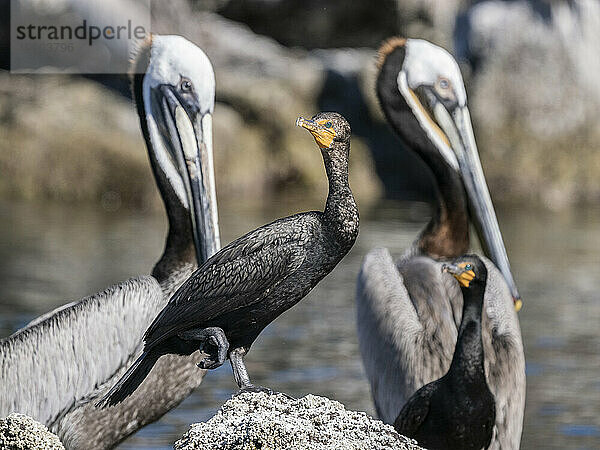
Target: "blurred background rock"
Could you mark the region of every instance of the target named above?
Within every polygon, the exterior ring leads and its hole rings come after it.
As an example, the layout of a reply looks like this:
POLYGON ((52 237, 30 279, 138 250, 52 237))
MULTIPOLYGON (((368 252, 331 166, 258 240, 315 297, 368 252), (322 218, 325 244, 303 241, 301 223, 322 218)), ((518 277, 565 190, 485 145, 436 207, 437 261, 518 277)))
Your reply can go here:
MULTIPOLYGON (((372 0, 368 2, 356 0, 189 0, 153 1, 153 32, 182 34, 202 47, 214 63, 217 81, 217 104, 215 110, 215 153, 219 197, 236 199, 324 192, 322 161, 315 153, 313 142, 293 124, 298 115, 309 116, 319 110, 336 110, 348 117, 354 133, 350 180, 361 203, 381 198, 425 199, 432 194, 429 176, 422 163, 402 146, 387 127, 375 99, 375 51, 382 40, 395 34, 426 38, 449 49, 459 60, 463 69, 480 153, 493 197, 498 202, 528 202, 554 209, 600 200, 600 83, 596 82, 600 67, 600 2, 596 0, 372 0)), ((155 209, 159 203, 135 112, 129 97, 126 77, 28 76, 0 72, 0 197, 95 202, 112 211, 124 207, 155 209)), ((7 37, 7 14, 0 16, 0 37, 7 37)), ((8 53, 5 43, 0 49, 0 60, 7 67, 8 53)), ((109 8, 137 0, 106 1, 109 8)), ((4 12, 9 2, 0 0, 4 12)))

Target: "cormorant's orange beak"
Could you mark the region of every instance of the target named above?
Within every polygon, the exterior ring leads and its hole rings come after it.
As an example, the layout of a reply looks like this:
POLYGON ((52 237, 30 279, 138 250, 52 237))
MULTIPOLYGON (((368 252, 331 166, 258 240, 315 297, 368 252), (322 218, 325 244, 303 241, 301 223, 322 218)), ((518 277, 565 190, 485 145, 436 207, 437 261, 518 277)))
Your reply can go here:
POLYGON ((334 139, 336 134, 334 130, 320 125, 312 120, 304 119, 303 117, 299 117, 296 122, 296 125, 306 129, 312 134, 315 140, 321 149, 327 149, 331 148, 334 139))
POLYGON ((466 270, 463 266, 459 265, 449 264, 442 264, 442 272, 447 272, 453 275, 454 278, 464 287, 468 288, 470 284, 475 278, 475 274, 473 270, 466 270))

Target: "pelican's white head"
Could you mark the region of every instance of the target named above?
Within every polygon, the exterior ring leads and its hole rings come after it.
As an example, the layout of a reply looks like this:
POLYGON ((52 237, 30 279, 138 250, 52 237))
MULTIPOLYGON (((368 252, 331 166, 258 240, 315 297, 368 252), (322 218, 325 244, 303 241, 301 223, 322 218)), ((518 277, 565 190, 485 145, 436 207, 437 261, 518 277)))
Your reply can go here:
POLYGON ((467 104, 466 92, 460 69, 456 61, 448 51, 425 40, 419 39, 408 39, 406 45, 406 53, 402 70, 406 75, 408 85, 413 91, 427 85, 441 101, 456 103, 456 106, 463 107, 467 104))
POLYGON ((202 50, 194 44, 181 36, 171 35, 153 35, 151 42, 149 63, 144 78, 144 88, 148 90, 156 88, 161 85, 179 86, 181 92, 188 92, 193 94, 201 113, 212 113, 214 108, 215 92, 215 77, 210 60, 202 50), (187 82, 192 83, 188 87, 187 82))
POLYGON ((177 199, 168 198, 164 201, 177 201, 188 211, 191 218, 198 263, 201 264, 219 249, 220 244, 213 159, 212 128, 212 117, 215 99, 215 79, 212 66, 206 54, 194 44, 181 36, 169 36, 153 35, 151 39, 142 47, 135 62, 136 72, 133 84, 134 93, 148 147, 159 183, 167 183, 177 199))
POLYGON ((503 274, 516 302, 520 299, 513 277, 496 216, 481 165, 468 108, 466 91, 458 64, 449 52, 425 40, 416 39, 391 38, 381 46, 379 63, 380 71, 377 88, 380 101, 388 119, 404 138, 430 151, 435 152, 460 175, 467 194, 472 217, 479 233, 482 246, 503 274))

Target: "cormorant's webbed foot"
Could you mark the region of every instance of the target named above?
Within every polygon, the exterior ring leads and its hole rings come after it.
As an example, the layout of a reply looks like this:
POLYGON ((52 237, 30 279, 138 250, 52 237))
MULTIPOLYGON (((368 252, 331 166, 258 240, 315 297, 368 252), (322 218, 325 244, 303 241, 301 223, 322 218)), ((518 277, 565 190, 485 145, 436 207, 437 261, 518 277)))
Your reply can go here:
MULTIPOLYGON (((248 392, 256 393, 263 392, 267 393, 268 395, 281 394, 266 387, 257 386, 253 385, 250 380, 244 363, 242 358, 246 355, 246 350, 242 348, 236 348, 230 352, 229 356, 233 372, 234 378, 240 389, 236 395, 248 392)), ((290 399, 295 400, 294 398, 286 394, 282 394, 290 399)))
POLYGON ((229 348, 229 343, 223 330, 218 327, 208 327, 188 330, 178 333, 179 338, 188 341, 200 341, 199 350, 209 355, 196 365, 202 369, 214 369, 219 367, 225 362, 229 348))

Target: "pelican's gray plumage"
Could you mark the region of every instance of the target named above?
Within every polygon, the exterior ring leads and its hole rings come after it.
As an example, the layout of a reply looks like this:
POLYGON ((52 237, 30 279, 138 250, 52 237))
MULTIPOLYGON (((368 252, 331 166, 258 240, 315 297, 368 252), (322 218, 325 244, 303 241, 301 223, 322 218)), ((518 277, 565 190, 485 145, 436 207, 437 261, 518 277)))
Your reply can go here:
POLYGON ((60 308, 35 320, 23 329, 0 341, 0 417, 16 412, 27 414, 40 421, 57 434, 68 449, 110 448, 143 426, 155 420, 180 403, 202 380, 202 373, 195 365, 195 358, 171 356, 162 360, 135 395, 110 411, 95 409, 94 404, 140 354, 143 333, 166 303, 168 298, 193 271, 220 247, 212 159, 212 131, 211 118, 214 106, 215 81, 210 61, 198 47, 180 36, 155 36, 142 47, 136 60, 133 78, 133 92, 153 171, 165 205, 169 221, 169 230, 163 255, 154 268, 151 276, 133 278, 96 294, 60 308))
POLYGON ((462 313, 463 299, 452 277, 440 271, 441 262, 466 254, 469 248, 469 228, 471 221, 475 225, 485 252, 491 259, 482 258, 489 272, 484 301, 483 332, 486 378, 496 401, 496 422, 491 448, 517 449, 520 443, 525 399, 525 366, 520 328, 515 309, 520 306, 520 301, 478 156, 470 121, 465 89, 457 63, 448 52, 426 41, 396 38, 385 42, 380 51, 380 70, 377 81, 377 93, 387 120, 399 135, 428 164, 436 183, 438 202, 432 218, 412 246, 396 262, 385 248, 373 250, 364 259, 357 285, 357 322, 360 350, 378 414, 386 423, 392 423, 408 398, 422 386, 441 377, 449 368, 457 338, 462 313))

